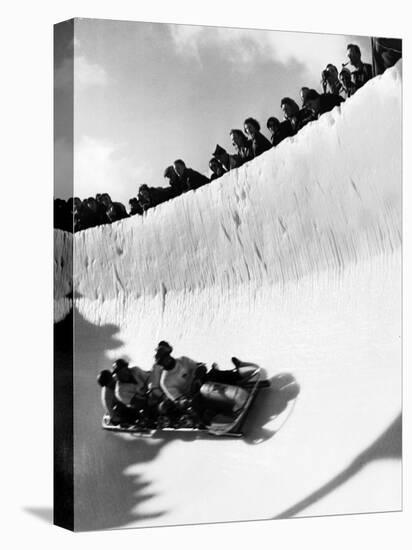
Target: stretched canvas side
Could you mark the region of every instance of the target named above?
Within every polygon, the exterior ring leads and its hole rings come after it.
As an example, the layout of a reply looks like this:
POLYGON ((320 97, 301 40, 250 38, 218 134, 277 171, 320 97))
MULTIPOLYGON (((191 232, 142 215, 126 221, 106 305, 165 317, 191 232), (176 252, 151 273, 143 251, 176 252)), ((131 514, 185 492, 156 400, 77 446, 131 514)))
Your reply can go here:
MULTIPOLYGON (((73 279, 73 217, 69 214, 62 221, 59 210, 59 205, 55 200, 54 219, 54 381, 54 524, 72 530, 74 529, 74 496, 73 445, 74 441, 73 424, 73 405, 74 377, 73 368, 74 352, 72 299, 73 279)), ((63 196, 73 196, 73 130, 74 55, 74 19, 54 25, 54 193, 56 198, 63 196)))

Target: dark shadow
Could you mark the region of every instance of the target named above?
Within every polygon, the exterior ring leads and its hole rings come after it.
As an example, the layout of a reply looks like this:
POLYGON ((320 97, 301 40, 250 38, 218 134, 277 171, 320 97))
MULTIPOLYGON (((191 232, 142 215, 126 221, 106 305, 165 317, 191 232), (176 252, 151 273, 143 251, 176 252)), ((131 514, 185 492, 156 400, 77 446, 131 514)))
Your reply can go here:
POLYGON ((46 508, 27 507, 22 509, 24 510, 24 511, 32 515, 49 524, 52 524, 53 520, 53 510, 54 509, 45 507, 46 508))
POLYGON ((288 417, 287 410, 292 411, 294 403, 300 391, 300 387, 293 375, 289 373, 281 373, 270 378, 270 387, 259 391, 243 425, 244 441, 249 444, 256 444, 261 443, 271 438, 277 433, 288 417), (285 417, 282 421, 277 423, 275 428, 264 428, 268 422, 272 422, 276 419, 280 420, 284 412, 285 417))
POLYGON ((367 465, 372 462, 378 460, 402 460, 402 415, 400 414, 385 431, 381 436, 356 458, 349 466, 323 486, 304 499, 272 519, 284 519, 292 517, 296 515, 326 496, 343 484, 359 472, 367 465))
MULTIPOLYGON (((74 510, 74 530, 96 530, 120 527, 135 521, 160 517, 164 513, 160 511, 147 515, 139 512, 139 506, 153 497, 150 491, 150 480, 143 479, 138 475, 126 472, 129 467, 152 461, 167 441, 155 442, 151 440, 136 439, 120 434, 111 433, 103 430, 101 426, 103 411, 100 399, 100 389, 96 381, 96 377, 99 371, 110 367, 112 362, 105 355, 107 351, 116 349, 123 344, 117 339, 118 327, 114 325, 95 326, 84 319, 75 308, 74 313, 74 340, 75 344, 74 363, 74 510)), ((60 426, 64 430, 64 411, 62 411, 60 426)), ((69 364, 65 367, 70 378, 71 368, 69 364)), ((64 377, 60 377, 60 383, 64 383, 64 377)), ((69 426, 71 418, 66 418, 69 426)))
POLYGON ((67 316, 59 322, 54 324, 54 428, 54 476, 53 507, 54 513, 53 520, 55 524, 72 530, 74 526, 73 508, 74 502, 73 455, 73 314, 71 310, 67 316))

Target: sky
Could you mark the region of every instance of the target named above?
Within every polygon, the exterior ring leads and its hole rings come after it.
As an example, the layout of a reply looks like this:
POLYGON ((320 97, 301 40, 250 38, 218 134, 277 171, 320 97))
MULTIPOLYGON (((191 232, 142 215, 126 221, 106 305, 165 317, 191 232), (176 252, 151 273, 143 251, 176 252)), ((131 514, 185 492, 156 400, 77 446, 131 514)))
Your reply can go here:
POLYGON ((209 175, 208 162, 217 143, 232 152, 229 133, 232 128, 243 128, 244 119, 251 116, 259 120, 265 134, 267 117, 274 116, 283 119, 279 101, 287 95, 299 102, 299 90, 303 85, 320 90, 320 73, 327 63, 333 63, 339 68, 347 61, 346 45, 354 42, 361 47, 363 61, 371 62, 370 37, 303 33, 89 19, 75 19, 74 38, 69 26, 63 24, 55 52, 55 197, 66 198, 73 195, 83 198, 107 191, 113 199, 125 203, 136 194, 140 185, 165 186, 164 169, 178 158, 182 158, 188 166, 209 175), (67 76, 73 68, 74 56, 74 131, 71 135, 71 87, 67 76), (74 179, 74 189, 69 183, 74 179))

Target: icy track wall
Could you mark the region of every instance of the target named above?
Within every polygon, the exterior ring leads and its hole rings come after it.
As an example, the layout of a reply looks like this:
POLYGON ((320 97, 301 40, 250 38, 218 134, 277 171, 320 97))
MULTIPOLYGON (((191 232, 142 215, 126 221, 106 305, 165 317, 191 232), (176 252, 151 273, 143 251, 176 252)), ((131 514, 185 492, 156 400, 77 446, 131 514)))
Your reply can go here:
POLYGON ((401 69, 399 64, 370 82, 340 108, 335 109, 265 154, 198 190, 181 196, 150 211, 143 217, 137 217, 75 234, 74 285, 83 302, 88 301, 127 300, 158 294, 164 302, 169 292, 194 291, 212 287, 223 292, 244 283, 258 287, 263 284, 279 285, 324 271, 340 271, 350 264, 392 252, 401 246, 401 69))
POLYGON ((312 515, 399 510, 401 503, 400 443, 390 426, 398 426, 401 403, 400 341, 401 143, 401 79, 398 67, 367 84, 350 101, 267 153, 212 183, 153 209, 145 215, 74 234, 74 319, 75 358, 74 400, 75 526, 81 529, 216 522, 312 515), (176 354, 227 367, 232 355, 259 363, 274 386, 262 393, 248 419, 243 440, 215 442, 207 438, 192 440, 159 437, 149 441, 118 438, 99 429, 102 411, 96 377, 100 369, 109 368, 115 358, 124 357, 148 370, 153 363, 153 347, 161 338, 170 341, 176 354), (277 389, 288 379, 295 391, 294 398, 282 404, 285 394, 277 389), (254 483, 239 484, 239 479, 247 479, 254 464, 254 483))

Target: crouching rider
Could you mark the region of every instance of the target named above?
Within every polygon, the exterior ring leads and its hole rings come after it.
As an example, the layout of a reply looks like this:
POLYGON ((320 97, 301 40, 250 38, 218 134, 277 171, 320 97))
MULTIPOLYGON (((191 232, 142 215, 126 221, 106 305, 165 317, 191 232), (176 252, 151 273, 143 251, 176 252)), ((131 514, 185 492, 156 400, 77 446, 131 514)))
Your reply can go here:
POLYGON ((123 359, 118 359, 113 365, 112 373, 115 380, 114 396, 118 402, 128 409, 130 415, 129 419, 136 420, 146 414, 147 408, 147 396, 150 373, 137 366, 130 367, 127 361, 123 359))
POLYGON ((157 402, 158 414, 170 417, 174 416, 179 417, 184 412, 190 411, 194 418, 198 416, 197 408, 196 397, 203 382, 207 369, 204 365, 184 356, 177 358, 171 356, 173 349, 166 341, 160 341, 155 352, 155 363, 151 373, 151 380, 149 386, 149 403, 157 402))
POLYGON ((153 374, 151 392, 159 396, 158 405, 159 414, 168 416, 182 414, 188 411, 199 420, 208 422, 217 412, 229 415, 237 412, 244 404, 248 394, 241 388, 235 385, 245 380, 256 372, 256 367, 240 367, 241 362, 234 358, 235 369, 228 371, 220 371, 216 365, 208 372, 206 366, 187 357, 174 358, 171 354, 173 349, 166 341, 160 341, 156 349, 155 356, 156 363, 152 370, 153 374))
POLYGON ((115 391, 116 381, 111 371, 106 369, 100 372, 97 378, 97 382, 101 387, 101 400, 105 415, 110 423, 114 425, 120 424, 124 419, 121 409, 122 408, 120 402, 116 399, 114 391, 115 391))

